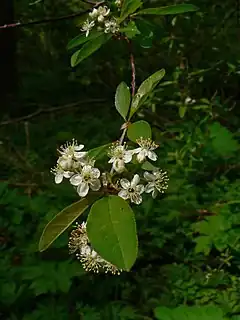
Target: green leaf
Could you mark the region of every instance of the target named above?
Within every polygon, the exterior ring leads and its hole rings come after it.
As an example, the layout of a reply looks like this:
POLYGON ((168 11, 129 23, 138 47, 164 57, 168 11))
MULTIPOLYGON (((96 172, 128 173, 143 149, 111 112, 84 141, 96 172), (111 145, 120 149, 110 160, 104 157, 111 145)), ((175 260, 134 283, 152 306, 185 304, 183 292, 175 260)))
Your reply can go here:
POLYGON ((140 33, 135 39, 140 45, 141 47, 146 48, 151 48, 152 46, 153 38, 154 34, 153 29, 154 31, 154 26, 146 20, 142 19, 138 19, 136 22, 137 27, 140 32, 140 33))
POLYGON ((71 66, 74 67, 80 63, 82 61, 99 49, 99 48, 111 38, 111 35, 100 35, 100 36, 96 38, 89 42, 85 43, 81 49, 76 51, 72 56, 71 59, 71 66))
POLYGON ((239 146, 238 142, 234 139, 233 135, 227 128, 223 127, 220 123, 216 122, 212 123, 209 128, 210 133, 210 137, 212 140, 212 146, 216 153, 221 156, 231 156, 235 151, 239 150, 239 146))
POLYGON ((172 309, 165 307, 161 307, 163 306, 157 307, 154 311, 155 317, 159 320, 225 320, 223 312, 219 307, 212 305, 198 307, 200 306, 187 306, 183 305, 173 309, 172 309))
POLYGON ((94 158, 98 160, 102 159, 106 154, 108 149, 111 145, 111 143, 107 144, 106 144, 92 149, 88 151, 88 155, 90 158, 94 158))
POLYGON ((196 242, 195 252, 198 253, 205 253, 203 254, 208 255, 210 251, 212 246, 212 242, 210 237, 208 236, 200 236, 193 240, 196 242))
POLYGON ((68 42, 67 49, 70 50, 85 43, 98 37, 102 35, 102 33, 101 32, 93 31, 88 35, 90 36, 86 37, 85 33, 77 36, 68 42))
POLYGON ((118 268, 129 271, 137 258, 138 245, 135 220, 133 211, 126 201, 119 197, 111 195, 103 198, 94 203, 87 220, 87 234, 94 249, 106 260, 117 266, 118 268))
POLYGON ((137 110, 138 110, 142 103, 144 98, 146 98, 154 89, 165 75, 165 71, 166 70, 162 69, 153 74, 142 83, 139 88, 135 96, 133 97, 131 106, 130 117, 130 119, 137 110))
POLYGON ((131 96, 129 88, 125 82, 121 82, 118 86, 116 91, 115 98, 115 105, 117 110, 125 121, 128 113, 131 100, 131 96))
POLYGON ((140 0, 124 0, 123 3, 120 17, 119 22, 120 23, 125 20, 128 16, 132 14, 142 5, 142 1, 140 0))
POLYGON ((83 213, 99 196, 90 196, 74 203, 69 206, 65 208, 59 213, 48 223, 44 229, 39 242, 39 251, 41 252, 46 250, 64 231, 83 213))
POLYGON ((142 164, 141 168, 144 170, 151 171, 152 171, 159 169, 150 163, 151 162, 146 161, 142 164))
POLYGON ((193 12, 198 10, 199 8, 194 5, 188 4, 180 4, 178 5, 173 5, 164 7, 154 8, 148 8, 137 12, 136 15, 172 15, 184 13, 189 12, 193 12))
POLYGON ((179 108, 179 114, 180 118, 184 118, 185 115, 187 110, 187 106, 185 105, 181 105, 179 108))
POLYGON ((145 139, 152 138, 152 134, 151 127, 148 122, 144 121, 145 120, 141 120, 131 124, 128 128, 127 134, 129 139, 130 140, 134 142, 141 137, 145 139))
POLYGON ((121 27, 120 32, 125 33, 125 34, 129 39, 133 39, 136 35, 140 34, 140 32, 137 27, 134 21, 130 21, 128 25, 124 28, 122 28, 121 27))

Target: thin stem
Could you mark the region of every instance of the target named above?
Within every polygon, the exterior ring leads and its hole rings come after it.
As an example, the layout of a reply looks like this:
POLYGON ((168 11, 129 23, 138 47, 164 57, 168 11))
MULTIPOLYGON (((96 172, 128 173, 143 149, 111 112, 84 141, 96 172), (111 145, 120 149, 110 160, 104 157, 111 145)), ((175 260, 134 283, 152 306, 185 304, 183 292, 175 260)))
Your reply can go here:
MULTIPOLYGON (((24 27, 32 25, 38 25, 47 23, 51 23, 64 20, 68 20, 73 19, 76 17, 81 16, 90 11, 88 10, 84 10, 86 11, 77 12, 72 14, 54 18, 48 18, 40 20, 32 21, 23 23, 19 22, 8 24, 2 25, 1 24, 0 29, 6 29, 20 27, 24 27)), ((100 2, 95 2, 93 7, 96 7, 104 3, 106 1, 98 1, 100 2)), ((89 4, 93 4, 93 2, 88 2, 89 4)))
POLYGON ((128 44, 128 46, 130 54, 130 62, 132 73, 132 79, 131 83, 132 91, 132 98, 135 94, 136 84, 136 76, 135 59, 133 53, 132 43, 127 37, 125 38, 128 44))

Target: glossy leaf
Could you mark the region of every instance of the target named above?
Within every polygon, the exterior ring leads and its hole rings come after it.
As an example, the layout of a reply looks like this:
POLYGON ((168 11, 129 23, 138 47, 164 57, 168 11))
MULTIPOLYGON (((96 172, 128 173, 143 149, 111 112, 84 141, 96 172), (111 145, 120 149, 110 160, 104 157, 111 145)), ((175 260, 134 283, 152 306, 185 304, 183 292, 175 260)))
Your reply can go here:
POLYGON ((138 245, 135 220, 133 211, 126 201, 119 197, 111 195, 103 198, 94 203, 87 220, 87 230, 88 236, 93 247, 103 258, 115 265, 119 268, 125 270, 129 271, 137 258, 138 245))
POLYGON ((102 35, 102 33, 100 32, 92 31, 87 38, 84 32, 84 35, 83 33, 77 36, 68 42, 67 49, 70 50, 81 45, 98 37, 102 35))
POLYGON ((72 55, 71 60, 71 66, 74 67, 80 63, 82 61, 99 49, 102 45, 108 41, 111 37, 110 35, 100 35, 100 36, 84 44, 80 50, 78 50, 72 55))
POLYGON ((125 82, 121 82, 117 88, 115 98, 115 105, 117 110, 125 121, 129 110, 131 100, 131 96, 129 88, 125 82))
POLYGON ((144 139, 150 138, 150 139, 152 138, 152 134, 151 127, 146 121, 142 120, 136 122, 131 124, 128 128, 127 134, 129 139, 130 140, 134 142, 141 137, 146 138, 144 139))
POLYGON ((164 7, 154 8, 150 8, 144 9, 136 13, 136 15, 172 15, 184 13, 189 12, 194 12, 198 10, 198 7, 194 6, 196 5, 186 4, 180 4, 178 5, 173 5, 164 7))
POLYGON ((144 98, 150 94, 158 84, 164 76, 165 75, 165 71, 166 70, 162 69, 153 74, 142 83, 139 88, 136 94, 133 98, 131 106, 130 117, 132 117, 134 113, 138 110, 142 103, 144 98))
POLYGON ((125 33, 125 35, 130 39, 132 39, 137 36, 136 35, 140 34, 140 32, 137 27, 134 21, 130 21, 128 25, 124 28, 122 28, 121 27, 120 32, 125 33))
POLYGON ((128 16, 132 14, 142 5, 142 1, 140 0, 124 0, 123 3, 120 18, 119 22, 121 22, 125 20, 128 16))
POLYGON ((92 204, 99 196, 90 196, 90 197, 79 200, 81 201, 76 202, 65 208, 59 213, 48 223, 44 229, 39 242, 39 251, 41 252, 47 249, 65 230, 92 204))

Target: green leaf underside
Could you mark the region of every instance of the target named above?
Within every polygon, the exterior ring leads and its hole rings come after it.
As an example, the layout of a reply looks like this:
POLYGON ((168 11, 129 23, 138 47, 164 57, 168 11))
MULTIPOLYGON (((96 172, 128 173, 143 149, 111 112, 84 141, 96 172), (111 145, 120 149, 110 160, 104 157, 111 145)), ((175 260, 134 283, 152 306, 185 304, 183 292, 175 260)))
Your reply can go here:
POLYGON ((126 201, 119 197, 111 195, 103 198, 94 203, 90 211, 87 222, 87 234, 94 249, 105 259, 121 269, 129 271, 135 261, 137 256, 138 246, 136 227, 136 225, 133 211, 126 201))
POLYGON ((162 69, 153 74, 142 83, 139 88, 136 94, 133 98, 132 102, 131 107, 130 117, 134 116, 133 115, 140 107, 144 98, 148 96, 155 88, 159 83, 164 76, 165 75, 165 71, 166 70, 162 69))
POLYGON ((127 116, 131 100, 131 96, 129 88, 125 82, 121 82, 117 88, 115 98, 115 104, 116 108, 119 113, 123 118, 125 121, 127 116))
POLYGON ((63 233, 80 215, 84 213, 84 212, 99 196, 90 196, 74 203, 69 206, 65 208, 60 212, 48 223, 44 229, 39 242, 39 250, 40 252, 44 251, 63 233))
POLYGON ((68 42, 67 49, 70 50, 85 43, 98 37, 102 35, 102 33, 101 32, 93 31, 88 35, 90 36, 86 37, 85 33, 77 36, 68 42))
POLYGON ((121 22, 125 20, 128 16, 132 14, 142 5, 142 1, 140 0, 124 0, 123 3, 120 17, 119 22, 121 22))
POLYGON ((144 121, 145 120, 141 120, 131 124, 128 128, 127 134, 129 139, 130 140, 134 142, 141 137, 145 139, 152 138, 152 134, 151 127, 148 122, 144 121))
POLYGON ((188 4, 181 4, 177 5, 173 5, 164 7, 154 8, 149 8, 141 10, 136 13, 136 15, 172 15, 184 13, 189 12, 194 12, 198 10, 199 8, 194 5, 188 4))
POLYGON ((187 306, 183 305, 173 309, 172 309, 165 307, 157 307, 154 312, 156 319, 163 320, 223 320, 225 319, 222 310, 216 306, 211 305, 207 306, 200 306, 202 307, 196 306, 187 306))
POLYGON ((111 145, 111 143, 98 147, 94 148, 88 151, 88 156, 91 158, 96 158, 94 159, 99 160, 101 159, 105 156, 108 149, 111 145))
POLYGON ((71 66, 74 67, 80 63, 82 61, 99 49, 105 43, 111 38, 111 35, 100 35, 100 36, 84 44, 80 50, 78 50, 72 55, 71 60, 71 66))
POLYGON ((181 105, 183 106, 180 106, 179 110, 179 114, 180 118, 184 118, 185 115, 187 110, 187 106, 185 105, 181 105))

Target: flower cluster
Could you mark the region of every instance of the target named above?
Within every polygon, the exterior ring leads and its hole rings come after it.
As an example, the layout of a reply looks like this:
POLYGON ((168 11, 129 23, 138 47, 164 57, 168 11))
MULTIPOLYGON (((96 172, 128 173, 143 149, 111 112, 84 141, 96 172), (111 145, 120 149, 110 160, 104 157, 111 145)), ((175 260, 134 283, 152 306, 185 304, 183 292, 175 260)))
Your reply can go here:
POLYGON ((87 38, 91 30, 96 26, 98 31, 104 31, 104 33, 111 33, 115 34, 115 33, 119 32, 119 26, 115 17, 110 18, 110 9, 106 6, 99 6, 98 8, 94 8, 89 14, 89 18, 83 23, 82 28, 81 30, 86 33, 87 38))
POLYGON ((82 263, 83 267, 86 271, 91 271, 95 273, 98 273, 102 271, 106 273, 111 273, 115 275, 119 275, 122 270, 119 269, 115 266, 101 257, 95 250, 93 250, 89 242, 86 229, 86 223, 84 222, 81 224, 76 223, 76 228, 72 231, 70 236, 68 245, 70 254, 75 253, 78 260, 82 263))
POLYGON ((62 146, 59 151, 60 155, 57 161, 57 165, 51 170, 55 177, 56 184, 63 182, 63 178, 69 179, 70 184, 74 186, 80 197, 86 197, 89 191, 99 191, 101 188, 105 190, 110 186, 114 189, 116 194, 122 198, 138 205, 142 202, 142 193, 151 193, 153 198, 157 197, 158 193, 164 193, 168 186, 168 178, 167 173, 155 167, 152 172, 145 171, 141 179, 140 174, 135 174, 130 182, 125 176, 129 173, 128 172, 126 165, 136 158, 137 162, 142 163, 148 159, 155 161, 157 160, 157 154, 153 151, 159 146, 150 139, 145 139, 141 137, 136 141, 139 147, 129 150, 125 143, 121 144, 118 142, 112 144, 107 154, 110 159, 108 163, 112 165, 110 172, 105 172, 101 173, 99 169, 95 167, 95 159, 89 158, 88 153, 83 151, 84 145, 80 144, 75 140, 62 146))

